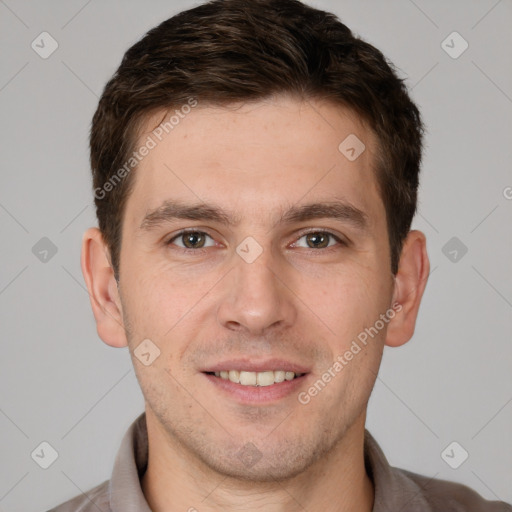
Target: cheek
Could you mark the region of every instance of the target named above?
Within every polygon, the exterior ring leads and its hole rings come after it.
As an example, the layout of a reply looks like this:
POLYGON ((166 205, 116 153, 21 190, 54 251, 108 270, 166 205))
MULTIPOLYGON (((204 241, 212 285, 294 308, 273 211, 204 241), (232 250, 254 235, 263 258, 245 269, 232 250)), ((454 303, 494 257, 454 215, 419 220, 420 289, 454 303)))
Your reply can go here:
POLYGON ((127 314, 138 335, 157 340, 162 339, 192 308, 197 303, 200 290, 198 285, 191 281, 177 278, 172 272, 164 270, 148 273, 143 271, 134 274, 124 287, 125 305, 127 314))
POLYGON ((356 334, 370 322, 378 317, 381 309, 385 310, 382 294, 384 289, 378 275, 370 269, 356 266, 351 266, 332 272, 316 279, 302 279, 303 290, 301 296, 306 298, 305 302, 330 329, 330 334, 338 339, 345 340, 356 334))

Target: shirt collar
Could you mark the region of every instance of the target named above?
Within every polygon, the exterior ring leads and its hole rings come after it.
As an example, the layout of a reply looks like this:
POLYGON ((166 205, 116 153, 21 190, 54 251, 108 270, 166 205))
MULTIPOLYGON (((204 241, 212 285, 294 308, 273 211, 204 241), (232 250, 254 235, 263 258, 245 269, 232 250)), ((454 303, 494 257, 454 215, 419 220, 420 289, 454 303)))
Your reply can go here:
POLYGON ((146 470, 148 458, 148 438, 145 411, 133 422, 124 436, 120 448, 116 457, 111 478, 109 484, 110 507, 113 512, 151 512, 142 490, 140 481, 146 470))
POLYGON ((426 500, 422 489, 412 480, 407 475, 403 470, 391 466, 387 460, 382 450, 369 431, 365 429, 364 438, 364 447, 365 467, 368 474, 372 480, 374 485, 374 501, 373 512, 398 512, 402 511, 412 512, 418 510, 425 512, 431 512, 432 509, 426 500))

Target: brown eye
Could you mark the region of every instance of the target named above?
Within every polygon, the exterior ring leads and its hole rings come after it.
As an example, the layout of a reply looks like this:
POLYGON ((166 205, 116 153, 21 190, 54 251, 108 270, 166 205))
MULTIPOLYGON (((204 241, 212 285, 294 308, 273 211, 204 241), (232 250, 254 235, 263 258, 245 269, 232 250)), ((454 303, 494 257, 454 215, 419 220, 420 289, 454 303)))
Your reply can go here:
POLYGON ((304 248, 309 249, 325 249, 337 244, 340 245, 344 245, 342 240, 333 234, 329 232, 325 231, 312 231, 301 236, 294 245, 304 248), (305 243, 300 241, 305 239, 305 243))
POLYGON ((329 236, 327 233, 319 232, 317 233, 310 233, 306 235, 306 239, 309 246, 313 248, 323 248, 328 246, 329 242, 329 236))
MULTIPOLYGON (((189 231, 183 231, 168 241, 166 245, 175 245, 181 248, 194 250, 195 249, 201 249, 206 247, 207 238, 211 238, 208 234, 200 231, 195 231, 191 230, 189 231)), ((215 245, 212 242, 209 246, 215 245)))
POLYGON ((202 233, 198 232, 189 232, 181 235, 181 236, 184 243, 185 247, 190 248, 202 248, 204 244, 204 237, 202 233))

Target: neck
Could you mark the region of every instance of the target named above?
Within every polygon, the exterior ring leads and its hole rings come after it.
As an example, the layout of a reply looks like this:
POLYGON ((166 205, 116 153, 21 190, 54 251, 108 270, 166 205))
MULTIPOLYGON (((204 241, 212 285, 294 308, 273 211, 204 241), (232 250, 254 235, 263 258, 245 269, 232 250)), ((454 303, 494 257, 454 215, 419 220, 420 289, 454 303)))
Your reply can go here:
POLYGON ((146 414, 149 442, 148 467, 141 481, 142 490, 152 512, 211 512, 222 510, 227 512, 243 510, 264 510, 268 512, 357 512, 372 512, 374 497, 374 486, 366 471, 364 461, 364 437, 365 413, 351 426, 327 458, 321 458, 300 474, 285 481, 273 482, 256 482, 231 478, 206 467, 169 438, 152 415, 146 414))

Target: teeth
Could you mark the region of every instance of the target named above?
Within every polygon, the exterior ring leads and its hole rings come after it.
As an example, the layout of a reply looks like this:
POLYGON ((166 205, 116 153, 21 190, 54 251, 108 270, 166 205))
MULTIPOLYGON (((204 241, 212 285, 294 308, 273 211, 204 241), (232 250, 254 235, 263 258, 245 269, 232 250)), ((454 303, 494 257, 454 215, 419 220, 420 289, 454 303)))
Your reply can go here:
POLYGON ((256 374, 256 381, 258 386, 266 386, 274 384, 275 380, 273 371, 266 371, 264 372, 260 372, 256 374))
POLYGON ((240 372, 236 370, 230 370, 228 373, 228 377, 231 382, 238 383, 240 382, 240 372))
POLYGON ((275 371, 252 372, 233 370, 216 372, 215 371, 215 376, 219 377, 225 380, 229 380, 232 382, 250 386, 267 386, 272 385, 275 383, 280 383, 286 380, 289 381, 293 380, 296 376, 300 376, 303 374, 296 374, 293 372, 279 370, 275 371))
POLYGON ((239 383, 243 385, 250 385, 255 386, 257 383, 257 374, 254 372, 240 371, 240 381, 239 383))
POLYGON ((276 383, 279 383, 284 381, 285 379, 286 372, 282 371, 275 371, 274 374, 274 379, 276 383))

